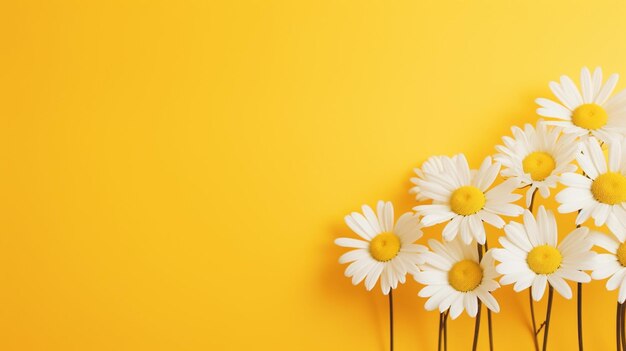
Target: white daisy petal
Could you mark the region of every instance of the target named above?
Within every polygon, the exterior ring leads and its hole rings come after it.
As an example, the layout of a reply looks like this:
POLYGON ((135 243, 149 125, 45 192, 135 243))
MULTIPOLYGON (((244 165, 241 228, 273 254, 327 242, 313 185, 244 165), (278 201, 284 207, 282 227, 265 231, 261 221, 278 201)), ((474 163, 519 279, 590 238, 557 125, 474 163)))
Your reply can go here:
POLYGON ((482 289, 477 289, 476 292, 477 295, 484 304, 492 311, 496 313, 500 312, 500 308, 498 303, 491 293, 482 289))
POLYGON ((613 254, 617 253, 618 248, 620 243, 612 237, 602 233, 598 232, 592 232, 590 236, 590 240, 596 245, 604 249, 613 254))
POLYGON ((533 300, 538 301, 542 298, 545 291, 547 281, 547 277, 544 275, 540 274, 535 277, 532 284, 532 296, 533 300))
POLYGON ((368 256, 368 252, 366 250, 362 249, 356 249, 358 250, 353 250, 346 253, 342 255, 339 259, 339 263, 342 264, 352 262, 361 259, 365 258, 368 256))
POLYGON ((468 293, 464 294, 464 303, 465 309, 469 316, 471 317, 475 317, 477 313, 478 309, 477 299, 475 295, 473 294, 468 293))
POLYGON ((351 248, 356 248, 365 249, 369 247, 369 243, 365 241, 356 239, 346 238, 338 238, 335 240, 335 244, 339 246, 351 248))
POLYGON ((571 289, 567 283, 560 277, 556 275, 552 274, 547 277, 548 280, 551 286, 560 294, 565 298, 567 299, 571 299, 572 295, 572 293, 571 289))
POLYGON ((626 268, 620 268, 611 278, 607 280, 606 286, 607 290, 611 291, 616 289, 621 285, 623 280, 626 275, 626 268))
POLYGON ((364 217, 361 216, 366 225, 363 227, 363 223, 359 221, 353 215, 349 215, 344 218, 347 225, 357 234, 366 240, 370 240, 374 237, 375 233, 372 229, 367 222, 364 217))
POLYGON ((463 311, 463 298, 464 294, 458 294, 452 303, 450 309, 450 315, 453 320, 457 318, 463 311))
POLYGON ((369 272, 365 280, 365 284, 367 291, 372 290, 372 289, 376 283, 382 272, 384 267, 385 267, 385 264, 381 262, 377 262, 373 269, 369 272))
POLYGON ((618 301, 623 304, 626 299, 626 279, 623 279, 620 285, 618 296, 618 301))
POLYGON ((610 95, 613 91, 617 83, 619 77, 620 76, 616 74, 612 74, 607 80, 605 84, 600 91, 595 99, 595 103, 600 105, 604 104, 610 95))
POLYGON ((589 103, 593 102, 594 93, 592 80, 591 79, 591 75, 588 68, 584 67, 581 71, 581 77, 580 77, 582 92, 583 99, 583 103, 589 103))

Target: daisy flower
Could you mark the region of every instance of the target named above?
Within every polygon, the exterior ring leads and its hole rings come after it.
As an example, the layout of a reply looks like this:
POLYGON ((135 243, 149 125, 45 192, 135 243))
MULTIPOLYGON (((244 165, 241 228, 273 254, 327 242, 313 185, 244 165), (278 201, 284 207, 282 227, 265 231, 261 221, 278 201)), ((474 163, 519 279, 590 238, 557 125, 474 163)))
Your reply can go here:
POLYGON ((567 172, 574 172, 577 168, 572 163, 578 150, 574 135, 568 134, 560 135, 560 130, 556 128, 550 128, 542 123, 538 123, 536 129, 531 124, 526 124, 523 130, 517 126, 512 128, 513 137, 503 136, 504 145, 499 145, 495 147, 500 153, 493 158, 507 168, 502 170, 501 175, 506 178, 514 178, 519 182, 521 187, 529 186, 526 195, 526 207, 530 206, 532 196, 537 189, 544 199, 550 195, 550 188, 555 188, 560 174, 567 172))
POLYGON ((578 163, 585 175, 574 173, 564 173, 561 177, 561 181, 567 188, 557 194, 556 199, 560 204, 558 210, 562 213, 580 211, 576 219, 576 224, 581 224, 591 217, 595 220, 595 226, 607 225, 610 230, 622 240, 626 239, 626 160, 623 159, 624 154, 621 143, 615 139, 609 146, 608 153, 608 166, 600 144, 595 138, 589 138, 586 142, 580 143, 581 152, 577 156, 578 163))
POLYGON ((385 295, 397 287, 398 282, 405 283, 407 273, 414 273, 418 271, 418 267, 423 261, 419 254, 428 251, 425 246, 414 244, 422 235, 421 227, 418 218, 412 213, 404 213, 394 225, 394 211, 391 202, 379 201, 377 205, 377 216, 367 204, 362 206, 363 214, 355 212, 345 217, 346 224, 364 240, 348 238, 337 238, 334 243, 340 246, 354 249, 342 255, 339 259, 339 264, 352 263, 345 269, 345 275, 352 278, 352 282, 355 286, 365 279, 366 290, 371 290, 380 278, 382 291, 385 295))
POLYGON ((469 316, 475 317, 478 310, 478 298, 492 311, 499 312, 499 304, 490 292, 500 287, 496 280, 498 275, 494 267, 494 260, 489 250, 479 262, 476 244, 466 245, 458 239, 448 242, 441 243, 432 239, 428 243, 432 250, 422 254, 426 262, 421 271, 414 274, 414 280, 426 286, 419 291, 419 296, 429 298, 425 304, 426 310, 431 311, 438 308, 441 313, 449 309, 452 320, 456 318, 465 310, 469 316))
POLYGON ((618 81, 618 74, 612 74, 603 86, 602 81, 602 72, 600 68, 596 68, 592 76, 586 67, 582 69, 580 79, 581 91, 577 88, 572 79, 565 75, 561 76, 560 83, 550 82, 549 87, 559 102, 543 98, 536 99, 536 103, 542 106, 536 110, 539 115, 558 119, 551 121, 547 121, 543 123, 563 127, 564 133, 586 138, 591 135, 606 142, 614 138, 622 139, 626 134, 626 91, 622 91, 609 99, 618 81))
POLYGON ((483 221, 501 229, 506 222, 499 215, 518 216, 523 212, 522 207, 511 204, 522 196, 512 192, 520 185, 516 179, 509 179, 494 187, 491 187, 499 172, 500 168, 500 163, 492 163, 491 157, 487 157, 478 170, 470 170, 466 158, 462 153, 452 158, 441 158, 443 172, 431 175, 422 179, 417 179, 417 184, 422 194, 425 198, 433 200, 432 204, 420 205, 413 208, 422 217, 422 224, 426 227, 449 221, 443 231, 443 238, 447 241, 452 241, 459 233, 465 244, 470 244, 474 239, 480 244, 484 244, 486 239, 483 221))
POLYGON ((593 244, 590 238, 588 227, 580 227, 569 233, 561 243, 557 245, 557 224, 553 213, 540 206, 536 220, 530 211, 526 210, 523 216, 524 224, 511 222, 504 227, 506 235, 498 239, 503 248, 492 249, 494 258, 501 263, 496 266, 496 271, 504 276, 500 280, 501 285, 507 285, 515 283, 514 290, 518 292, 532 286, 532 296, 535 301, 539 301, 543 295, 548 282, 558 293, 569 300, 572 296, 572 292, 566 280, 583 283, 591 281, 589 275, 581 270, 593 268, 595 252, 591 251, 593 244))
POLYGON ((451 158, 447 156, 432 156, 423 163, 421 168, 414 168, 414 172, 415 172, 417 176, 410 179, 410 180, 415 186, 410 189, 409 193, 414 194, 417 201, 423 201, 429 199, 423 195, 419 186, 419 180, 427 180, 431 178, 436 177, 445 171, 444 166, 444 160, 453 162, 456 162, 456 155, 451 158))
POLYGON ((626 299, 626 245, 623 240, 619 240, 612 236, 597 232, 595 232, 591 235, 591 239, 594 244, 604 249, 609 252, 597 255, 595 267, 592 272, 592 278, 597 280, 609 278, 606 284, 606 288, 611 292, 619 287, 618 300, 619 303, 624 303, 626 299))

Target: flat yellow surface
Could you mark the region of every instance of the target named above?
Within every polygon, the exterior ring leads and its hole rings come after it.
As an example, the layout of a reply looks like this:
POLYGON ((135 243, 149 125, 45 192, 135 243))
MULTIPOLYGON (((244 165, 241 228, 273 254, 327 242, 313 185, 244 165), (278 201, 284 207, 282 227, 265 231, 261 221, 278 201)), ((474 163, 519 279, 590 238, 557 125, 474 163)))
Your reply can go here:
MULTIPOLYGON (((331 243, 336 237, 352 235, 343 223, 343 215, 382 198, 393 201, 401 212, 415 205, 408 192, 412 170, 430 155, 465 152, 475 168, 512 125, 536 121, 534 98, 550 95, 547 83, 565 73, 577 77, 580 67, 602 65, 606 72, 626 73, 626 3, 615 1, 282 1, 3 1, 0 13, 0 350, 386 350, 388 334, 386 297, 346 280, 336 258, 344 251, 331 243)), ((438 314, 423 311, 424 299, 417 298, 418 284, 410 281, 396 292, 396 350, 435 350, 438 314)), ((509 286, 495 292, 503 310, 494 317, 496 350, 532 350, 526 292, 516 295, 509 286)), ((606 292, 602 281, 585 287, 585 350, 613 350, 615 292, 606 292)), ((576 343, 575 302, 556 296, 550 342, 551 350, 574 350, 576 343)), ((470 349, 473 321, 465 316, 449 324, 450 350, 470 349)), ((573 215, 560 217, 563 234, 573 228, 573 215)), ((479 349, 486 350, 487 336, 484 318, 479 349)), ((440 227, 428 230, 428 237, 439 237, 440 227)), ((491 230, 489 238, 493 244, 500 232, 491 230)), ((537 304, 538 315, 545 312, 544 304, 537 304)))

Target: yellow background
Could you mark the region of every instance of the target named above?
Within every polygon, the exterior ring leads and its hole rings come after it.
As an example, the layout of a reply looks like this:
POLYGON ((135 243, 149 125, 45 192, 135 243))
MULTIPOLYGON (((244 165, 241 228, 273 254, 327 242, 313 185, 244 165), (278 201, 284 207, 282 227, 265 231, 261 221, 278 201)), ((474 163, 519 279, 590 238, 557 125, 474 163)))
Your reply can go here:
MULTIPOLYGON (((550 95, 547 83, 565 73, 578 77, 580 67, 602 65, 606 72, 626 73, 626 3, 606 1, 254 1, 2 1, 0 15, 0 350, 384 350, 387 346, 387 301, 377 288, 371 293, 347 280, 336 258, 344 251, 331 243, 336 237, 352 235, 343 223, 343 215, 382 198, 395 202, 398 212, 410 210, 415 203, 408 192, 412 170, 430 155, 465 152, 475 168, 512 125, 536 121, 534 98, 550 95)), ((410 281, 396 292, 397 350, 434 350, 439 315, 422 310, 425 300, 417 297, 418 284, 410 281)), ((510 286, 495 292, 503 311, 494 316, 496 350, 531 350, 526 292, 514 295, 510 286)), ((615 292, 605 292, 604 282, 593 282, 585 291, 585 341, 587 350, 613 349, 615 292)), ((551 350, 572 350, 575 346, 575 303, 556 295, 550 344, 551 350)), ((470 349, 473 321, 465 316, 449 324, 451 349, 470 349)), ((573 227, 573 215, 561 216, 561 228, 565 233, 573 227)), ((437 237, 441 228, 431 228, 426 236, 437 237)), ((483 326, 480 347, 486 348, 486 330, 483 326)), ((490 239, 494 244, 500 232, 491 230, 490 239)))

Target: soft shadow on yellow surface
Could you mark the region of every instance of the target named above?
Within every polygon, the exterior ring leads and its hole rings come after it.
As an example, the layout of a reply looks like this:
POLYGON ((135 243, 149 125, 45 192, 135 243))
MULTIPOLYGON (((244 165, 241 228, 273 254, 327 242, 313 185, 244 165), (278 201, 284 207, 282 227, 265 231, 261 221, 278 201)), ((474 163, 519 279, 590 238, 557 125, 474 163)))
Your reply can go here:
MULTIPOLYGON (((331 243, 336 237, 352 235, 342 221, 345 214, 381 199, 394 201, 398 213, 410 210, 415 203, 408 192, 412 170, 431 155, 465 152, 475 168, 513 126, 536 121, 534 98, 549 95, 548 82, 564 74, 576 76, 583 65, 602 65, 606 71, 626 74, 625 3, 608 1, 587 2, 331 1, 4 1, 0 8, 0 350, 385 350, 387 346, 387 300, 380 292, 352 286, 336 259, 344 251, 331 243)), ((396 292, 396 350, 432 350, 436 347, 438 315, 424 311, 418 283, 410 281, 396 292)), ((495 293, 503 308, 494 318, 496 350, 530 350, 527 292, 516 294, 507 286, 495 293)), ((602 282, 594 282, 585 289, 585 350, 605 350, 613 347, 613 318, 616 293, 606 292, 602 282)), ((556 296, 550 344, 552 350, 575 349, 575 303, 556 296)), ((450 350, 470 349, 473 321, 464 315, 450 324, 450 350)), ((573 229, 573 216, 561 217, 562 229, 573 229)), ((488 346, 484 319, 480 343, 482 351, 488 346)), ((430 228, 425 236, 438 237, 441 228, 430 228)), ((501 233, 493 229, 488 236, 493 244, 501 233)))

